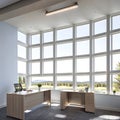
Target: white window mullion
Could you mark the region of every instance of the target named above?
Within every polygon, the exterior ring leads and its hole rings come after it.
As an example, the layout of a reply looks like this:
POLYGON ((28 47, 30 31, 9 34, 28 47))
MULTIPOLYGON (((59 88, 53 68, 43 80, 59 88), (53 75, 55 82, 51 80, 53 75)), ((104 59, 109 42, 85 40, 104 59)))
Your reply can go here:
POLYGON ((29 62, 29 61, 31 57, 31 48, 29 46, 31 43, 31 35, 28 34, 27 37, 27 49, 26 53, 27 51, 26 56, 27 60, 26 67, 26 71, 27 75, 26 80, 26 88, 29 89, 31 85, 31 77, 28 76, 30 75, 32 70, 31 66, 31 62, 29 62))
POLYGON ((75 41, 76 33, 76 28, 74 24, 73 27, 73 90, 76 90, 77 85, 76 80, 76 61, 75 57, 76 51, 76 45, 75 41))
POLYGON ((42 76, 43 73, 43 68, 44 70, 43 66, 44 68, 43 63, 43 32, 40 32, 40 73, 42 76))
POLYGON ((107 93, 110 94, 112 87, 110 79, 110 15, 108 15, 107 18, 107 93))
POLYGON ((56 35, 56 29, 53 29, 53 89, 55 90, 57 88, 57 84, 56 73, 56 68, 57 70, 56 65, 56 55, 57 51, 56 46, 56 41, 57 35, 56 37, 57 33, 56 35))
POLYGON ((94 50, 93 45, 93 23, 94 22, 90 21, 90 48, 89 46, 90 52, 90 91, 93 91, 94 89, 94 85, 93 72, 94 67, 93 66, 94 63, 93 58, 93 48, 94 50))

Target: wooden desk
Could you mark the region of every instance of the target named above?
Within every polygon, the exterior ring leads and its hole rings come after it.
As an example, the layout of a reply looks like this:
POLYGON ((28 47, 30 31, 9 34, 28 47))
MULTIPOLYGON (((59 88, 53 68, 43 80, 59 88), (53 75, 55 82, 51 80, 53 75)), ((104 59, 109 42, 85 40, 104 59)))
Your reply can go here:
POLYGON ((51 104, 51 92, 50 90, 47 90, 43 91, 37 91, 29 92, 25 91, 16 93, 11 93, 7 94, 7 116, 9 116, 24 120, 25 118, 24 110, 25 112, 25 110, 29 110, 33 107, 44 102, 46 102, 50 104, 51 104))
POLYGON ((61 94, 60 100, 61 104, 60 102, 61 106, 61 109, 64 110, 67 106, 71 105, 79 107, 84 108, 86 112, 93 112, 94 113, 95 112, 94 97, 94 93, 90 93, 80 92, 76 92, 62 91, 61 94))

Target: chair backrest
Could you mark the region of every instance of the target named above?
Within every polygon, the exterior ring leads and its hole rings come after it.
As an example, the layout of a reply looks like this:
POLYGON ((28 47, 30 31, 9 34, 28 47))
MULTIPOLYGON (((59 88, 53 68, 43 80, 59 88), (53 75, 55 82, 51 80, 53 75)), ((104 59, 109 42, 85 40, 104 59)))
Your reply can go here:
POLYGON ((22 85, 20 83, 16 83, 14 84, 15 92, 22 91, 22 85))

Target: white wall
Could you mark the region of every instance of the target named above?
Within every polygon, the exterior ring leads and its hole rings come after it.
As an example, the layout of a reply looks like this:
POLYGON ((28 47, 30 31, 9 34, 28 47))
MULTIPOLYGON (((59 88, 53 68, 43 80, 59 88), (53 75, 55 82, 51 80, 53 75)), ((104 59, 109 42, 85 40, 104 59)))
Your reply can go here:
POLYGON ((5 104, 6 106, 6 93, 14 91, 14 87, 13 85, 16 80, 17 82, 17 29, 14 27, 9 25, 9 24, 2 22, 0 22, 0 107, 4 106, 5 104))
POLYGON ((99 94, 95 94, 95 104, 96 108, 102 109, 115 111, 119 111, 120 113, 120 96, 115 95, 111 95, 99 94))

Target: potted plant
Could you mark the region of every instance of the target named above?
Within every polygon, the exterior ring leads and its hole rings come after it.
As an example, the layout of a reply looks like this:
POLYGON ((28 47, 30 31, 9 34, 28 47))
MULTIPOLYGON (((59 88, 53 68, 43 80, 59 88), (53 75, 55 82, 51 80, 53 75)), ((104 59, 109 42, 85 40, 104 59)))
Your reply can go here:
POLYGON ((37 85, 40 92, 40 89, 42 86, 43 85, 39 83, 37 85))
POLYGON ((85 88, 85 92, 88 92, 89 88, 88 86, 86 87, 85 88))
POLYGON ((113 90, 113 94, 117 93, 116 92, 116 90, 113 90))

